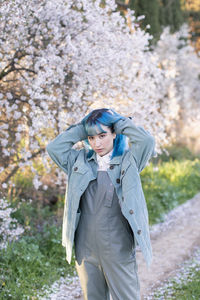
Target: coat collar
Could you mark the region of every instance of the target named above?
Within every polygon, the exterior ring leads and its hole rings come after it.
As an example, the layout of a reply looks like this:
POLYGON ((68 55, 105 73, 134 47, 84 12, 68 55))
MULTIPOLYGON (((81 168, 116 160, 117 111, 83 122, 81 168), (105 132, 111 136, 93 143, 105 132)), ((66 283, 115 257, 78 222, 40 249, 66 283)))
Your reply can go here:
POLYGON ((97 163, 96 153, 94 151, 93 153, 88 159, 87 157, 88 161, 93 160, 95 160, 97 163))

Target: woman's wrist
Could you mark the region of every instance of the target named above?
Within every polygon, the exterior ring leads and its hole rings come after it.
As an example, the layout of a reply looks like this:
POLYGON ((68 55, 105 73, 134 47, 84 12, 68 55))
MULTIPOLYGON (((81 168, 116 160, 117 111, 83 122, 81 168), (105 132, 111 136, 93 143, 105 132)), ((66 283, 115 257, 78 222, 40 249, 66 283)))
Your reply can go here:
POLYGON ((130 117, 124 117, 120 119, 114 124, 114 130, 116 134, 123 134, 123 130, 127 127, 131 125, 132 125, 133 121, 131 120, 134 118, 130 117))

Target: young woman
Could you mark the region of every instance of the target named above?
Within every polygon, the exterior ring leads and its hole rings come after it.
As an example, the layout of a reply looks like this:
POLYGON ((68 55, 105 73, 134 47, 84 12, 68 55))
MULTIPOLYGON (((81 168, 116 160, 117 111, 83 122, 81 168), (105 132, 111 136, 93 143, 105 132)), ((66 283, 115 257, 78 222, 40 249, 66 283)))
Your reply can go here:
POLYGON ((96 109, 89 114, 78 124, 70 126, 67 130, 55 138, 47 147, 47 151, 56 164, 68 175, 68 188, 64 211, 62 244, 66 247, 67 262, 71 262, 73 241, 75 244, 76 266, 85 299, 90 300, 109 300, 111 295, 113 300, 140 300, 140 291, 137 272, 137 266, 135 254, 135 247, 138 243, 148 265, 151 263, 152 255, 148 224, 148 215, 139 174, 154 153, 154 138, 141 127, 135 126, 132 119, 124 117, 109 109, 96 109), (79 150, 72 149, 73 145, 79 141, 85 141, 91 150, 85 148, 79 150), (125 137, 129 137, 129 148, 125 137))

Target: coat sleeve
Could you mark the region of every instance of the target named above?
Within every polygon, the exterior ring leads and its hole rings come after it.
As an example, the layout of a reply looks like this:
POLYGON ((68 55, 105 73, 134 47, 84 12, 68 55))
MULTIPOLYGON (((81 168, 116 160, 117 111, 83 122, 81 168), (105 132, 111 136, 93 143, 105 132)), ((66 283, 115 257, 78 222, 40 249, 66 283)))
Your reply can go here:
POLYGON ((131 152, 133 155, 137 167, 139 172, 141 172, 146 165, 149 159, 153 156, 155 156, 155 140, 153 136, 147 131, 142 127, 138 126, 135 125, 132 119, 128 118, 124 118, 115 123, 114 128, 116 133, 118 134, 122 134, 126 135, 129 139, 131 145, 130 148, 131 152))
POLYGON ((69 175, 71 171, 71 169, 75 162, 78 156, 80 150, 78 150, 72 149, 73 145, 82 140, 87 139, 87 135, 85 130, 82 124, 78 124, 70 126, 67 130, 66 130, 62 133, 58 135, 55 139, 48 144, 46 148, 48 153, 51 158, 65 173, 69 175))

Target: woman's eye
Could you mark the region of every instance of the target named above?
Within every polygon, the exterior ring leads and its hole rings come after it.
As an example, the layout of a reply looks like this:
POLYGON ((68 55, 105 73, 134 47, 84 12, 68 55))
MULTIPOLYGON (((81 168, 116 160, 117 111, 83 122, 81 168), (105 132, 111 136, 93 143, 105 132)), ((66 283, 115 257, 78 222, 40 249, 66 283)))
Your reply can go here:
POLYGON ((94 139, 94 138, 90 136, 89 138, 88 136, 88 140, 90 140, 90 141, 94 139))
POLYGON ((100 138, 104 138, 105 136, 105 134, 101 134, 100 137, 100 138))

